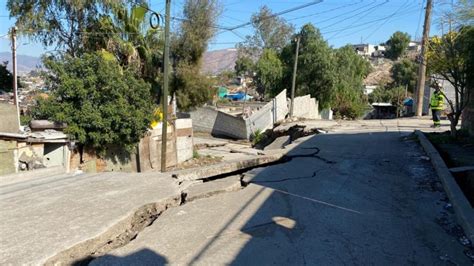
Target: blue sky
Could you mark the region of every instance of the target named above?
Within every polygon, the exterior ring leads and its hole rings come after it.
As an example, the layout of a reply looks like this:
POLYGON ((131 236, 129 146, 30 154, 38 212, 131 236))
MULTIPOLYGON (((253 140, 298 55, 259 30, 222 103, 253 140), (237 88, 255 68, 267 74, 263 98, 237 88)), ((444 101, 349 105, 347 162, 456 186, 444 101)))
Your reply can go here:
MULTIPOLYGON (((349 43, 371 43, 376 44, 386 41, 392 33, 398 30, 408 32, 415 39, 421 38, 423 23, 425 0, 324 0, 323 2, 288 13, 281 16, 294 25, 297 31, 303 25, 310 22, 321 29, 324 37, 333 47, 339 47, 349 43)), ((233 26, 248 22, 252 14, 258 11, 261 6, 268 5, 275 13, 312 2, 311 0, 298 0, 292 1, 277 0, 273 1, 267 0, 221 0, 223 11, 218 23, 221 26, 233 26)), ((219 31, 208 47, 212 50, 235 47, 236 43, 240 42, 244 36, 252 33, 252 28, 248 26, 232 31, 219 31)), ((9 18, 5 0, 0 0, 0 52, 10 51, 10 42, 7 36, 8 30, 14 24, 15 20, 9 18)), ((42 45, 20 37, 18 50, 19 54, 38 56, 42 53, 53 48, 44 48, 42 45)), ((435 2, 431 31, 431 35, 439 33, 440 29, 437 24, 442 8, 449 8, 449 4, 444 4, 439 0, 435 2)), ((172 0, 172 16, 180 17, 183 0, 172 0)), ((164 0, 150 0, 150 5, 153 10, 164 12, 164 0)))

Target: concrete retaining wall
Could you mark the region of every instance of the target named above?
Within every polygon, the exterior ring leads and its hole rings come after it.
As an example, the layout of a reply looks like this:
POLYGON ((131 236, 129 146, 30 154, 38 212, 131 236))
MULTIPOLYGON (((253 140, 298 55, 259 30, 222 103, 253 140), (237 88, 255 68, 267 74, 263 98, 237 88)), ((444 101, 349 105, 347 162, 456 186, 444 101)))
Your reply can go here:
POLYGON ((19 131, 19 124, 18 117, 15 105, 10 104, 6 103, 0 103, 0 116, 1 120, 0 125, 0 132, 14 133, 18 133, 19 131))
POLYGON ((15 141, 0 140, 0 175, 12 174, 13 173, 17 172, 17 170, 15 162, 15 157, 16 159, 15 153, 17 149, 17 142, 15 141))

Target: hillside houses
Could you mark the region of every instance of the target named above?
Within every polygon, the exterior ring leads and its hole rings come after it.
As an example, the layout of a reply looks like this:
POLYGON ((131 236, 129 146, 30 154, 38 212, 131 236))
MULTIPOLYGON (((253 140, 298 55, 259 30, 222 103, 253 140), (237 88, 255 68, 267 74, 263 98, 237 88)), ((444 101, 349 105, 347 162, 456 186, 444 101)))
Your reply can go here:
MULTIPOLYGON (((387 48, 386 46, 382 45, 376 45, 365 43, 367 44, 364 43, 360 44, 356 44, 352 45, 352 46, 357 53, 358 54, 365 57, 372 57, 376 58, 385 56, 385 52, 387 48)), ((407 52, 409 55, 415 53, 419 53, 421 50, 421 43, 416 41, 411 41, 408 46, 407 48, 407 52)))

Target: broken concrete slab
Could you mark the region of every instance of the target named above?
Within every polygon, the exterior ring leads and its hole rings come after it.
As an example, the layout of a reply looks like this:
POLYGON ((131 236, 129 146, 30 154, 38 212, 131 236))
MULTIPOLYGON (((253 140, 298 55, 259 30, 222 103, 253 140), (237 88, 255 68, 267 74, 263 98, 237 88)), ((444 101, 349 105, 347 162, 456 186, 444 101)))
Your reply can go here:
POLYGON ((211 177, 248 169, 250 168, 275 162, 281 159, 284 153, 283 151, 279 152, 274 152, 273 154, 261 156, 248 156, 247 159, 243 159, 223 162, 214 165, 204 166, 205 167, 187 169, 174 172, 171 173, 172 177, 177 179, 179 182, 188 180, 192 180, 205 179, 211 177))
POLYGON ((202 149, 214 147, 219 147, 227 145, 229 142, 226 140, 215 138, 207 137, 209 138, 197 137, 195 136, 193 139, 194 143, 194 147, 199 150, 200 149, 202 149))
POLYGON ((270 150, 281 149, 285 147, 287 145, 291 143, 290 136, 288 135, 286 136, 282 136, 277 138, 269 145, 264 148, 265 151, 270 150))
POLYGON ((0 208, 2 212, 2 218, 0 224, 0 233, 2 240, 0 244, 0 265, 44 264, 48 262, 52 264, 59 262, 70 264, 74 261, 90 254, 90 250, 100 253, 108 246, 119 245, 134 236, 136 232, 151 222, 159 212, 171 205, 179 205, 182 197, 177 183, 167 175, 155 173, 139 174, 113 173, 87 174, 82 175, 45 178, 38 180, 26 180, 22 182, 4 184, 0 183, 0 208))
POLYGON ((242 188, 241 183, 241 175, 234 175, 228 177, 216 180, 206 182, 192 185, 183 191, 185 194, 185 201, 190 202, 198 199, 205 198, 222 193, 234 191, 238 190, 242 188))
POLYGON ((263 172, 266 168, 264 167, 258 167, 260 168, 255 168, 247 172, 242 175, 241 180, 242 185, 246 186, 250 184, 254 179, 256 177, 263 172))

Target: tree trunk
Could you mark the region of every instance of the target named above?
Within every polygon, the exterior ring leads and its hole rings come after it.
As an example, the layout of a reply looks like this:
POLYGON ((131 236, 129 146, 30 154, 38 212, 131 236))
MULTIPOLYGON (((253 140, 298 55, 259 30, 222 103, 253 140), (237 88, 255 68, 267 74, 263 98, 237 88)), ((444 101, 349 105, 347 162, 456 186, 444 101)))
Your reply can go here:
POLYGON ((463 111, 462 120, 462 128, 467 130, 469 132, 470 136, 474 136, 474 89, 470 89, 472 90, 470 93, 467 105, 466 106, 463 111))
POLYGON ((459 116, 455 116, 457 115, 450 113, 452 114, 448 114, 447 116, 450 122, 451 136, 454 138, 458 137, 457 136, 457 131, 456 127, 458 122, 458 119, 455 119, 459 116))

